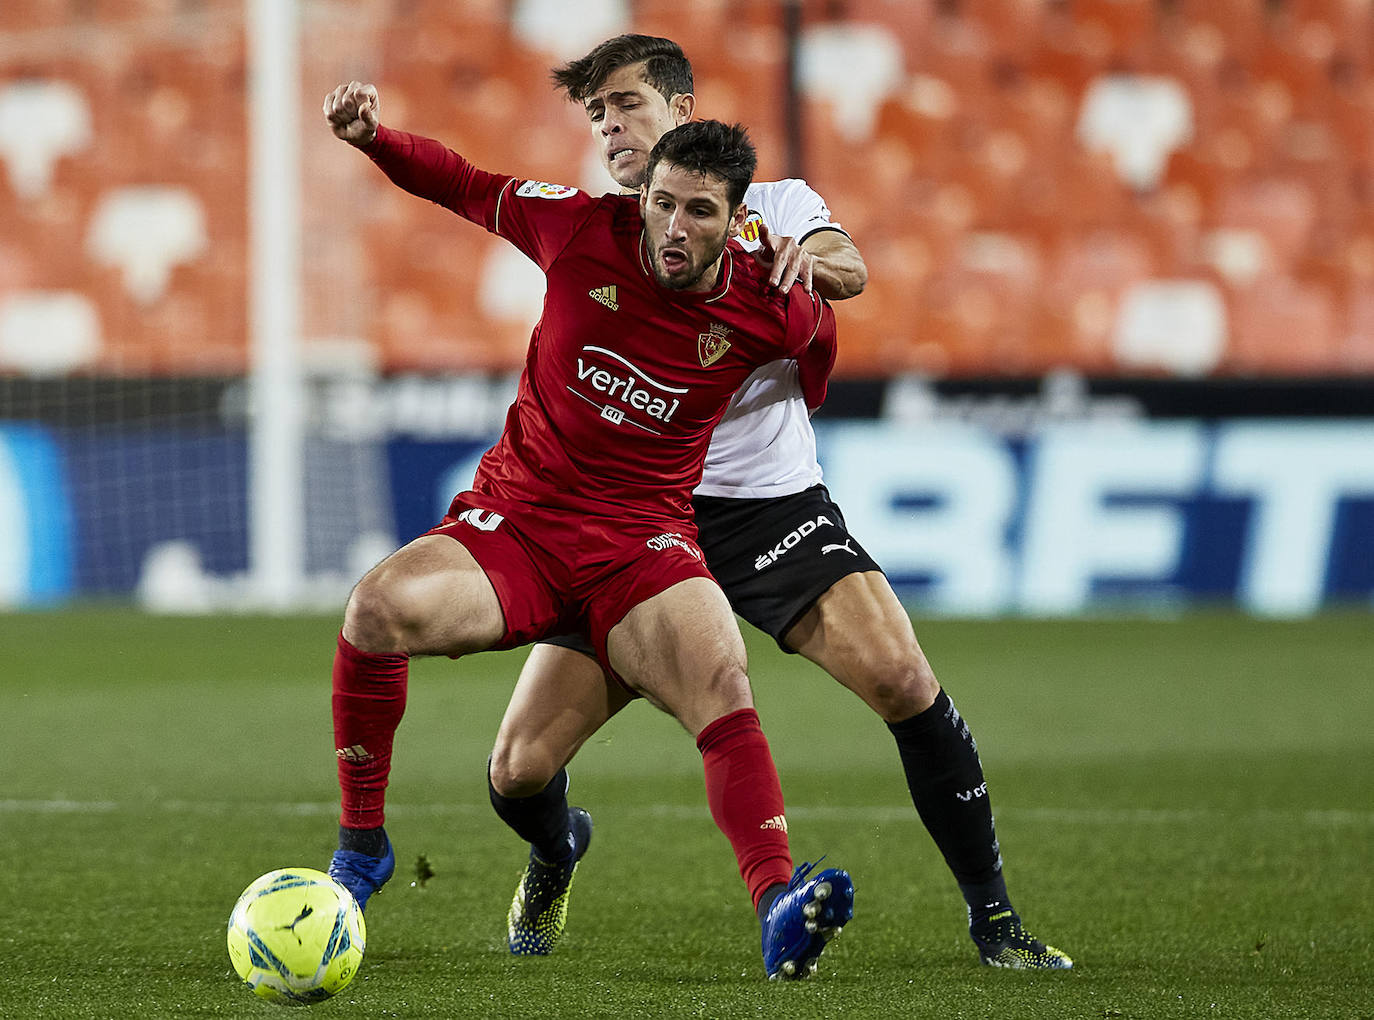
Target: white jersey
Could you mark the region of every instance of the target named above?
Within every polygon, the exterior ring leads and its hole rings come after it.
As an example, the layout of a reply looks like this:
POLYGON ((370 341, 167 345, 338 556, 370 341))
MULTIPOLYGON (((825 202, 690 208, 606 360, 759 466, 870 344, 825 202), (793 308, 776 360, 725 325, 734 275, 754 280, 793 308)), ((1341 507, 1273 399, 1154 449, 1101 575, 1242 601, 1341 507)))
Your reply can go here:
MULTIPOLYGON (((694 494, 717 497, 764 498, 795 494, 821 482, 822 472, 816 456, 816 441, 798 379, 797 363, 791 359, 772 362, 755 370, 739 388, 714 431, 706 457, 702 479, 694 494)), ((748 251, 759 248, 758 223, 763 222, 772 234, 801 239, 821 229, 839 229, 820 195, 798 178, 751 184, 744 197, 750 213, 740 240, 748 251)))

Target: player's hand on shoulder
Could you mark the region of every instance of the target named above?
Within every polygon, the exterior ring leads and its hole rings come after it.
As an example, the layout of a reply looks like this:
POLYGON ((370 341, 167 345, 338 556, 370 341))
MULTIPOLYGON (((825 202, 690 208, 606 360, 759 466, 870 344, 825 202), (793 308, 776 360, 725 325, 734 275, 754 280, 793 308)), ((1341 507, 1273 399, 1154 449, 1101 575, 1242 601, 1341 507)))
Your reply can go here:
POLYGON ((812 293, 815 257, 801 246, 793 237, 776 235, 770 232, 765 223, 759 223, 759 246, 752 255, 760 265, 771 269, 769 283, 783 293, 787 293, 793 283, 800 283, 808 294, 812 293))
POLYGON ((336 137, 358 147, 369 145, 376 137, 379 124, 379 98, 375 86, 370 83, 361 83, 355 80, 338 86, 326 97, 323 108, 326 119, 336 137))

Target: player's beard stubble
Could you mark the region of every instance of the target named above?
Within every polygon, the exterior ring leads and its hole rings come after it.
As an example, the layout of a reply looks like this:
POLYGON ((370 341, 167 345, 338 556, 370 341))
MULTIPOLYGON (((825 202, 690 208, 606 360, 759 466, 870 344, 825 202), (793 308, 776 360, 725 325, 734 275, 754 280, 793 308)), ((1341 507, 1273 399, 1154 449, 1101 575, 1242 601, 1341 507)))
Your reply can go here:
POLYGON ((699 258, 694 258, 690 249, 684 246, 672 246, 664 244, 650 244, 652 269, 658 282, 668 289, 685 290, 698 284, 706 273, 712 270, 724 250, 730 236, 727 231, 717 242, 709 245, 699 258), (670 272, 664 265, 662 251, 669 246, 684 252, 687 263, 678 270, 670 272))

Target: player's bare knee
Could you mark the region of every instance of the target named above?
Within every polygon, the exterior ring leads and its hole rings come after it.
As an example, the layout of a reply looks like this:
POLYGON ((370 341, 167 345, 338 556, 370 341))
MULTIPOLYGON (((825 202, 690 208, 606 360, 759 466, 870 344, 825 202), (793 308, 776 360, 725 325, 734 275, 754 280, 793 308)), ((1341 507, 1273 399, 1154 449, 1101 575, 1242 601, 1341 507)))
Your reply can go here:
POLYGON ((393 583, 388 582, 384 575, 368 574, 355 588, 349 598, 345 611, 344 632, 349 641, 362 651, 379 654, 406 652, 406 636, 410 626, 404 598, 393 583))
POLYGON ((489 763, 489 774, 491 785, 502 797, 519 798, 532 796, 541 792, 553 778, 559 769, 553 766, 549 758, 528 745, 498 741, 489 763))
POLYGON ((914 643, 898 642, 870 646, 858 657, 853 675, 855 689, 873 709, 887 721, 893 722, 908 718, 930 707, 939 693, 939 684, 923 655, 914 643))

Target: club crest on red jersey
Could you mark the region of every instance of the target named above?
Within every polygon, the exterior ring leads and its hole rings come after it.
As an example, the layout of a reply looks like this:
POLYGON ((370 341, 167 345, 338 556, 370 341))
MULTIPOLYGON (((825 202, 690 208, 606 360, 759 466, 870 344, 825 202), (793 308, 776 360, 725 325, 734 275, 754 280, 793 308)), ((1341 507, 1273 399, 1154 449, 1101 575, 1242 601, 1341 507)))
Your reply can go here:
POLYGON ((731 345, 727 338, 733 329, 717 323, 711 323, 707 332, 698 335, 698 351, 701 367, 708 367, 721 358, 729 349, 731 345))

